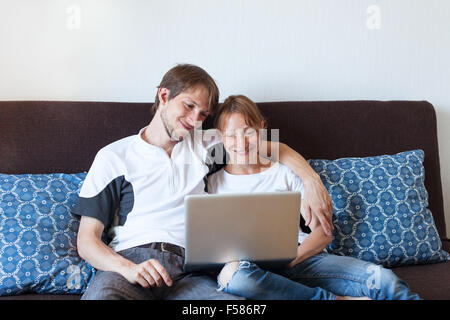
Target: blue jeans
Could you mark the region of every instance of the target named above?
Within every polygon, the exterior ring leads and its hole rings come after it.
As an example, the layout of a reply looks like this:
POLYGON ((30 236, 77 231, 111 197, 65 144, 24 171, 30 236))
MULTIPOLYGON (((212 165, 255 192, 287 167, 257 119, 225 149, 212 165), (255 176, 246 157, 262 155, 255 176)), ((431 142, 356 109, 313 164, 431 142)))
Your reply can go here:
POLYGON ((171 253, 149 248, 134 247, 119 252, 121 255, 137 264, 152 258, 157 259, 166 269, 173 281, 173 285, 169 287, 165 285, 159 288, 157 287, 145 288, 137 284, 132 284, 121 275, 115 272, 97 270, 93 280, 83 295, 81 300, 115 300, 119 299, 142 300, 168 299, 171 300, 203 300, 207 299, 218 300, 241 300, 244 298, 231 295, 224 292, 217 291, 217 286, 214 277, 203 273, 186 273, 183 271, 184 257, 171 253))
POLYGON ((390 270, 375 264, 351 257, 341 256, 325 253, 320 253, 297 264, 291 269, 286 268, 269 271, 262 269, 252 262, 246 261, 240 261, 236 270, 228 283, 224 287, 218 280, 219 290, 249 299, 272 300, 282 299, 287 300, 334 300, 337 295, 359 297, 365 296, 375 300, 421 300, 418 295, 410 291, 408 285, 400 279, 390 270))

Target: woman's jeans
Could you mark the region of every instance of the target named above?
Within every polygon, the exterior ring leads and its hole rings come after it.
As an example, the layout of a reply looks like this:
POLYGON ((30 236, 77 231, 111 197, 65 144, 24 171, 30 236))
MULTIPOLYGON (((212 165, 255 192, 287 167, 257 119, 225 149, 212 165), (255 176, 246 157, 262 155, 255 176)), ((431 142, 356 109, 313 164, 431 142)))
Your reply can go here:
POLYGON ((416 294, 411 292, 407 284, 396 276, 392 271, 375 264, 351 257, 341 256, 325 253, 320 253, 297 264, 291 269, 285 268, 268 271, 260 268, 255 264, 247 261, 240 261, 236 270, 228 283, 224 287, 218 280, 219 290, 249 299, 272 300, 282 299, 305 300, 334 300, 336 295, 360 297, 365 296, 375 300, 417 300, 421 298, 416 294))

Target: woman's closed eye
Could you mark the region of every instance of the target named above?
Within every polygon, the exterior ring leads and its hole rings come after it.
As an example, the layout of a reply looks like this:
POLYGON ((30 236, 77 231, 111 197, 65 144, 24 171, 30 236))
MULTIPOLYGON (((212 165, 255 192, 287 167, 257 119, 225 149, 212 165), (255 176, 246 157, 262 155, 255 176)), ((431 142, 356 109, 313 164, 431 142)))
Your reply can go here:
POLYGON ((245 128, 247 129, 229 130, 225 131, 225 132, 224 136, 228 138, 233 138, 237 136, 243 135, 247 137, 250 137, 256 134, 256 130, 253 128, 245 128))
POLYGON ((251 136, 253 136, 256 132, 257 131, 253 128, 249 128, 245 130, 244 135, 248 137, 251 136))

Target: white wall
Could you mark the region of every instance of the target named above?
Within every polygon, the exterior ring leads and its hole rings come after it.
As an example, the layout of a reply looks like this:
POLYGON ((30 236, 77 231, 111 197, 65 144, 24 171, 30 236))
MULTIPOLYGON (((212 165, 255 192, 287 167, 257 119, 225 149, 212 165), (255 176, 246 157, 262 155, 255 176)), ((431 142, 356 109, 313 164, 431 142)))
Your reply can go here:
POLYGON ((176 63, 189 62, 202 66, 216 79, 221 90, 221 100, 231 93, 243 93, 258 101, 301 100, 343 100, 364 99, 387 100, 429 100, 437 110, 439 142, 448 234, 450 235, 450 143, 447 138, 450 134, 450 2, 445 0, 279 0, 166 0, 162 1, 136 0, 0 0, 0 100, 87 100, 110 101, 153 101, 156 87, 164 73, 176 63), (380 15, 378 21, 375 11, 366 11, 372 5, 376 5, 380 15))

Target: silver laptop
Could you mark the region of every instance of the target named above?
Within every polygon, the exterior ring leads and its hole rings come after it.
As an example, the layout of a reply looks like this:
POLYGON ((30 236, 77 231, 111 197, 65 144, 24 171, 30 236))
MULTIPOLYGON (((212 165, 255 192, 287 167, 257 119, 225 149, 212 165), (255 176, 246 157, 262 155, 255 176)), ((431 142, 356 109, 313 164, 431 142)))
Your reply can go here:
POLYGON ((298 236, 300 219, 300 204, 301 196, 300 192, 272 192, 268 193, 193 195, 185 196, 186 247, 184 268, 186 272, 201 270, 218 269, 228 262, 242 260, 250 260, 265 268, 284 266, 295 258, 297 253, 298 236))

